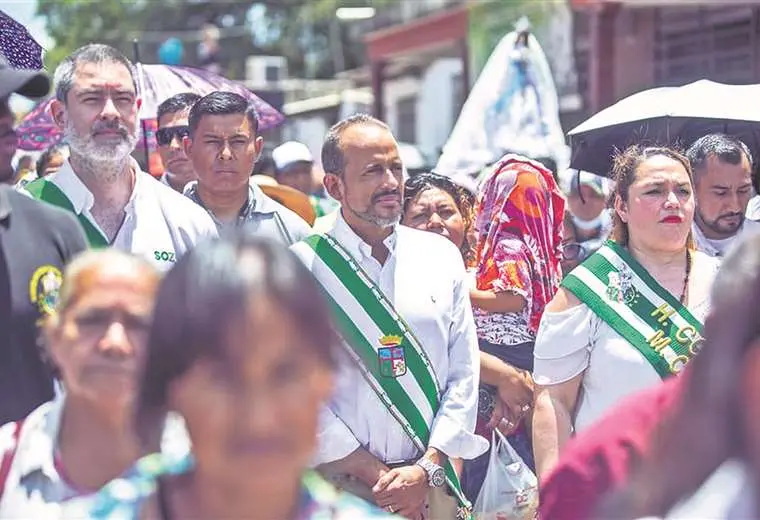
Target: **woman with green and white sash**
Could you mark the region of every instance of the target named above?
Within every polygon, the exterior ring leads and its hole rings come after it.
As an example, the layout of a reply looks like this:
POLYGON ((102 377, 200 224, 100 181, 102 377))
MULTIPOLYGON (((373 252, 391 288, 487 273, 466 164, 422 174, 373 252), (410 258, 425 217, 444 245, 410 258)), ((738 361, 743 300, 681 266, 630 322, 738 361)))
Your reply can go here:
POLYGON ((694 250, 690 231, 695 209, 691 167, 683 155, 669 148, 634 146, 617 155, 612 173, 616 183, 612 199, 614 226, 612 239, 566 277, 559 292, 546 308, 538 331, 534 353, 534 379, 537 386, 533 422, 533 440, 538 476, 544 476, 554 466, 563 446, 573 433, 586 427, 626 396, 680 372, 700 348, 702 322, 709 308, 709 290, 718 267, 717 261, 694 250))

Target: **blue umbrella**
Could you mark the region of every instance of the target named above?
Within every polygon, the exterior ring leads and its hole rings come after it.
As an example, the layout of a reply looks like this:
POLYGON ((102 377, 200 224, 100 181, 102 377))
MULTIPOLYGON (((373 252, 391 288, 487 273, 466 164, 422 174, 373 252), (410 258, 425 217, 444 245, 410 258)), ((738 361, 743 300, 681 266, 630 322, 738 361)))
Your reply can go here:
POLYGON ((42 47, 34 39, 24 26, 0 10, 0 51, 5 57, 10 66, 17 69, 26 69, 37 70, 42 69, 42 47))

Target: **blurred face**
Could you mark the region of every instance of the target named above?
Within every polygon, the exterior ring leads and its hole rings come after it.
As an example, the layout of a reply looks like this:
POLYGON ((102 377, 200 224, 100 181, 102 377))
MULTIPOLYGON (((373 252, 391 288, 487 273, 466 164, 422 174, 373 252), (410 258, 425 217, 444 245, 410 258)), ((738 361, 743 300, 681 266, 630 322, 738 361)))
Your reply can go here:
POLYGON ((104 409, 121 412, 132 403, 136 393, 137 371, 144 357, 155 292, 158 284, 158 275, 135 269, 131 263, 109 262, 82 272, 77 278, 74 298, 69 306, 47 330, 48 345, 53 359, 60 369, 68 395, 96 403, 104 409))
POLYGON ((302 192, 308 195, 312 193, 313 189, 312 168, 312 163, 302 161, 290 165, 277 174, 277 181, 281 184, 289 186, 302 192))
POLYGON ((258 137, 245 114, 229 114, 225 115, 203 115, 193 136, 185 140, 185 150, 192 163, 201 187, 211 192, 232 192, 247 190, 250 176, 263 144, 262 138, 258 137))
POLYGON ((118 162, 124 160, 133 150, 137 141, 137 123, 139 103, 129 69, 121 63, 106 62, 102 63, 80 63, 75 69, 73 85, 64 104, 56 100, 51 105, 51 110, 56 121, 63 129, 64 137, 67 141, 73 154, 101 162, 118 162))
POLYGON ((258 496, 265 496, 275 489, 281 489, 283 481, 294 481, 308 464, 315 447, 319 410, 331 391, 331 377, 329 371, 315 353, 316 349, 287 311, 267 296, 258 296, 246 311, 243 324, 231 324, 229 352, 225 361, 201 360, 171 386, 169 392, 169 407, 184 416, 193 445, 198 471, 228 486, 241 488, 258 496))
POLYGON ((629 188, 628 201, 623 201, 618 195, 615 202, 615 209, 621 218, 628 226, 631 243, 654 250, 663 251, 678 251, 685 246, 694 216, 695 204, 690 180, 687 171, 681 163, 666 156, 658 155, 649 158, 640 165, 635 174, 635 179, 629 188))
POLYGON ((165 167, 170 184, 179 191, 188 183, 197 179, 193 166, 185 152, 183 140, 189 135, 188 120, 189 108, 182 111, 164 114, 158 121, 157 141, 159 154, 165 167))
POLYGON ((463 245, 466 231, 464 218, 451 195, 447 192, 438 188, 429 188, 421 193, 410 203, 404 215, 403 224, 420 230, 432 232, 443 236, 451 241, 460 249, 463 245))
POLYGON ((13 127, 14 122, 14 118, 8 104, 8 98, 0 98, 0 183, 8 182, 12 182, 15 173, 12 167, 12 160, 16 152, 17 148, 18 139, 13 127))
POLYGON ((581 183, 579 191, 573 190, 568 197, 568 205, 571 213, 579 219, 586 221, 591 221, 597 218, 605 208, 606 204, 604 196, 599 194, 591 187, 581 183))
POLYGON ((746 210, 753 193, 753 189, 751 177, 751 167, 747 157, 742 157, 742 161, 735 165, 724 162, 714 156, 710 156, 704 169, 696 174, 697 179, 695 192, 697 204, 695 220, 697 224, 706 237, 713 239, 723 239, 732 237, 738 232, 743 223, 746 210))
POLYGON ((341 203, 344 216, 349 221, 360 220, 381 227, 388 227, 399 223, 402 210, 403 182, 403 166, 396 141, 390 131, 373 124, 357 124, 345 130, 340 138, 344 159, 345 173, 341 176, 330 173, 326 174, 324 181, 329 194, 341 203))

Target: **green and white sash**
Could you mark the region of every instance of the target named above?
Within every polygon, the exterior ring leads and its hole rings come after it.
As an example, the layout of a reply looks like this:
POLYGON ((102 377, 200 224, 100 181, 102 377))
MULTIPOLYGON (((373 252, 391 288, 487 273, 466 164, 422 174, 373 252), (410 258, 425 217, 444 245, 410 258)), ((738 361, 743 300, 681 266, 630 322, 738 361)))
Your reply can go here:
MULTIPOLYGON (((417 338, 383 293, 348 252, 329 235, 318 234, 309 237, 294 246, 294 251, 309 265, 313 265, 315 275, 329 304, 345 350, 354 361, 372 389, 420 452, 426 452, 430 434, 430 427, 440 406, 441 396, 433 366, 417 338), (381 359, 381 350, 390 345, 402 348, 403 358, 397 365, 381 359)), ((459 503, 458 517, 465 519, 471 518, 471 505, 463 494, 459 479, 448 461, 445 467, 448 485, 459 503)))
POLYGON ((700 350, 703 339, 701 335, 702 323, 693 316, 689 310, 660 285, 622 246, 608 240, 600 249, 564 278, 562 284, 641 353, 663 379, 680 372, 696 353, 700 350))
POLYGON ((88 241, 91 248, 105 248, 110 245, 107 239, 95 225, 85 216, 76 212, 71 202, 62 190, 54 183, 43 178, 39 178, 27 184, 24 189, 36 199, 59 207, 70 212, 76 216, 82 226, 88 241))

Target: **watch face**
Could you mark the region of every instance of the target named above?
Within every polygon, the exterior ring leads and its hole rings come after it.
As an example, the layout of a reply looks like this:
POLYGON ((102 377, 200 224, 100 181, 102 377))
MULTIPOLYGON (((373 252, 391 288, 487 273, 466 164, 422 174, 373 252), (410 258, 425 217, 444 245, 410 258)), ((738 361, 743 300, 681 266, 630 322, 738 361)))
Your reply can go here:
POLYGON ((434 471, 430 477, 431 482, 433 487, 442 487, 445 483, 445 472, 443 468, 439 468, 434 471))

